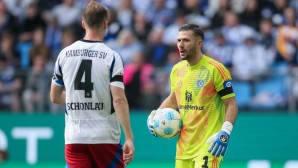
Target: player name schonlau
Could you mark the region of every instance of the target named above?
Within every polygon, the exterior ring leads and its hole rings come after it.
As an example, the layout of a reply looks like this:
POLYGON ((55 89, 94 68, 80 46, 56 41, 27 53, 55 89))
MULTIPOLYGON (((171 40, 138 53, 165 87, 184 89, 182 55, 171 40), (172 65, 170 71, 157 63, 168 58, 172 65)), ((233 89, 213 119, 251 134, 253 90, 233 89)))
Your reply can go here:
POLYGON ((104 103, 100 102, 99 103, 87 102, 73 102, 65 104, 67 105, 67 110, 103 110, 104 103))

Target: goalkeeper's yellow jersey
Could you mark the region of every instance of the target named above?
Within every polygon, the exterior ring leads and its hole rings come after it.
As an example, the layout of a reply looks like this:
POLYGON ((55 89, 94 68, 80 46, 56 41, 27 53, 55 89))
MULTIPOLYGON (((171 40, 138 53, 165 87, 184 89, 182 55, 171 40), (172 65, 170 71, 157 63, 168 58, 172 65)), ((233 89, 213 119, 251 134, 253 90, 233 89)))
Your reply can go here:
POLYGON ((206 144, 206 140, 221 129, 225 119, 225 107, 221 99, 231 98, 235 96, 232 87, 232 79, 229 72, 222 64, 207 56, 203 55, 202 59, 194 66, 190 66, 187 61, 182 61, 176 64, 173 68, 170 76, 171 84, 171 91, 175 93, 178 106, 183 122, 183 126, 179 136, 176 148, 176 159, 189 159, 204 155, 208 155, 208 149, 211 144, 206 144))

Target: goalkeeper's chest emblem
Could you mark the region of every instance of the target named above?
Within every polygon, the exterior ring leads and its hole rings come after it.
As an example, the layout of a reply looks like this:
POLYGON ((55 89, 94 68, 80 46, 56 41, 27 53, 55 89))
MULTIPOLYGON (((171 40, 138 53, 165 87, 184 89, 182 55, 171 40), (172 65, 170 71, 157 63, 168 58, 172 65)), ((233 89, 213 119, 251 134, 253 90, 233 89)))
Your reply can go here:
POLYGON ((204 80, 198 80, 197 83, 197 87, 203 87, 205 83, 204 84, 204 80))

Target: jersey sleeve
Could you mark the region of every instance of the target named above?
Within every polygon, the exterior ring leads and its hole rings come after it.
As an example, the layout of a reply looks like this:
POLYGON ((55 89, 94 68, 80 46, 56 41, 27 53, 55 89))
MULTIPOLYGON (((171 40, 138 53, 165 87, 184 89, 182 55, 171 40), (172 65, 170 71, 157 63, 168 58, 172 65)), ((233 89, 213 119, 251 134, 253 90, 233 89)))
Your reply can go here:
POLYGON ((213 72, 214 80, 214 85, 216 90, 221 97, 223 99, 224 99, 236 96, 235 95, 235 93, 233 91, 231 74, 230 73, 221 63, 215 62, 217 63, 213 63, 214 67, 215 67, 213 72))
POLYGON ((171 92, 175 92, 176 87, 175 82, 176 84, 175 80, 176 78, 175 77, 175 73, 174 75, 175 71, 174 69, 176 68, 173 68, 170 74, 170 84, 171 92))
POLYGON ((52 82, 56 84, 56 85, 63 86, 64 86, 63 76, 62 72, 61 63, 61 56, 63 51, 61 51, 55 63, 54 71, 52 79, 52 82))
POLYGON ((110 68, 110 85, 113 86, 118 87, 124 89, 123 77, 124 69, 123 62, 119 54, 115 53, 110 68))

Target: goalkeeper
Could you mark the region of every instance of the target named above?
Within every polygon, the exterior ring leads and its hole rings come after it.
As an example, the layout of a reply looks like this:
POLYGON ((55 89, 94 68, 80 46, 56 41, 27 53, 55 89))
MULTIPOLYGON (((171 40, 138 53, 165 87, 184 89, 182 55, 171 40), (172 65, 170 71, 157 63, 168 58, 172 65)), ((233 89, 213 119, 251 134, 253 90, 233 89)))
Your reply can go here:
MULTIPOLYGON (((202 48, 204 37, 203 31, 199 26, 192 24, 185 24, 180 27, 177 39, 177 46, 182 60, 174 66, 170 74, 171 86, 171 93, 162 103, 159 108, 169 108, 178 109, 182 118, 183 124, 176 147, 176 168, 219 168, 228 147, 229 140, 238 112, 238 108, 232 86, 232 80, 229 71, 220 63, 202 53, 202 48)), ((152 111, 148 118, 148 126, 151 133, 155 136, 157 136, 153 128, 153 124, 152 120, 156 111, 152 111)))

